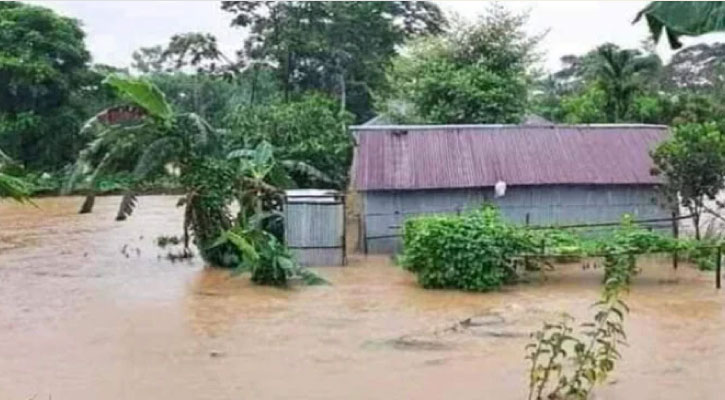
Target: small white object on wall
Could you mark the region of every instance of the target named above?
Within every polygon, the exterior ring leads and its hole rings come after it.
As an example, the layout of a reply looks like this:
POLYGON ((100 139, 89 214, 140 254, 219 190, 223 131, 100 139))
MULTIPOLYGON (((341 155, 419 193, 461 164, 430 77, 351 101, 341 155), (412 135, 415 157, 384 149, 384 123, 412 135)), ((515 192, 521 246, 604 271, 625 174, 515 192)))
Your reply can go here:
POLYGON ((494 187, 495 192, 494 195, 495 198, 499 198, 504 196, 506 192, 507 185, 506 183, 502 181, 497 181, 494 187))

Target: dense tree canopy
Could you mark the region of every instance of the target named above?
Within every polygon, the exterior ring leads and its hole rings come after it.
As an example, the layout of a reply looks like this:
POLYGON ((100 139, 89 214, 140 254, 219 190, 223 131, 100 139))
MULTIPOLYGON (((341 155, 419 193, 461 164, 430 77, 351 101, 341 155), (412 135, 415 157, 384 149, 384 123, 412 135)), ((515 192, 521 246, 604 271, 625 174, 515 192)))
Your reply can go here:
POLYGON ((537 58, 536 47, 542 36, 529 36, 523 31, 528 15, 511 13, 499 5, 492 5, 481 18, 474 22, 456 21, 450 30, 439 36, 423 38, 412 43, 394 62, 387 76, 387 85, 379 94, 380 98, 379 105, 380 111, 399 121, 437 123, 515 123, 521 119, 526 109, 528 89, 531 78, 530 69, 537 58))
POLYGON ((248 60, 264 61, 274 65, 285 99, 290 99, 293 93, 311 89, 324 91, 341 99, 347 109, 353 112, 360 121, 372 116, 371 92, 383 83, 385 67, 396 53, 396 47, 410 37, 441 32, 446 22, 439 8, 432 3, 396 1, 376 2, 255 2, 232 1, 222 3, 222 8, 234 15, 232 25, 247 28, 249 33, 241 54, 248 60))
POLYGON ((230 112, 225 122, 229 129, 229 142, 234 143, 230 147, 252 148, 264 141, 269 142, 275 149, 276 155, 282 159, 301 160, 324 172, 331 178, 332 182, 320 182, 307 176, 295 175, 297 182, 303 186, 328 185, 344 188, 352 155, 352 141, 346 126, 352 122, 353 116, 348 113, 340 114, 336 102, 322 95, 309 95, 299 100, 288 102, 281 102, 252 106, 242 105, 230 112))
POLYGON ((88 97, 102 78, 89 70, 90 57, 84 43, 84 34, 77 21, 57 15, 49 9, 15 2, 0 3, 0 97, 0 144, 10 156, 27 165, 37 167, 58 167, 70 160, 80 144, 74 133, 78 131, 83 105, 77 100, 88 97))
POLYGON ((663 63, 656 54, 635 49, 622 49, 612 43, 605 43, 581 56, 567 55, 562 58, 563 68, 545 79, 546 85, 540 85, 541 89, 534 98, 534 107, 543 107, 535 111, 550 119, 579 123, 594 122, 619 122, 632 119, 637 113, 635 101, 641 101, 640 94, 647 92, 652 92, 658 88, 663 63), (551 99, 561 98, 560 109, 556 109, 556 101, 551 99))

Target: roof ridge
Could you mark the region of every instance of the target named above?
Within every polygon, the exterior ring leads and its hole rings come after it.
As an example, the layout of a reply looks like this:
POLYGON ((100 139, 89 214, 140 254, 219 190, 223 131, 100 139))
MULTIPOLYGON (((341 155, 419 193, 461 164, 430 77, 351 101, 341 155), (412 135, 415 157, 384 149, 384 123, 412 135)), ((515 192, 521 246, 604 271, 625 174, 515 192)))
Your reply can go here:
POLYGON ((668 125, 652 124, 624 123, 618 124, 534 124, 530 125, 516 124, 470 124, 410 125, 353 125, 348 127, 352 130, 376 130, 380 131, 399 130, 423 130, 446 129, 497 129, 546 128, 554 129, 555 128, 579 128, 602 129, 612 128, 623 129, 638 129, 646 128, 667 129, 668 125))

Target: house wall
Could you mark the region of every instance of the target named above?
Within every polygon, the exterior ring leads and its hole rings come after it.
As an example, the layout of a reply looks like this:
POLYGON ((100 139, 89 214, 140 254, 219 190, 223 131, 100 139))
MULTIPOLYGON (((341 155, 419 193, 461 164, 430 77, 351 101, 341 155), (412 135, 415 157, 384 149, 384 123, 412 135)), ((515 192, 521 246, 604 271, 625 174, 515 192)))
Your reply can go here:
POLYGON ((399 229, 406 218, 425 214, 461 212, 479 207, 486 202, 497 204, 506 220, 524 225, 528 213, 530 225, 543 225, 609 222, 618 221, 624 213, 632 214, 635 219, 666 218, 670 215, 653 186, 625 186, 579 185, 575 186, 545 186, 509 187, 504 197, 493 199, 493 188, 399 191, 371 191, 361 193, 363 220, 364 224, 361 247, 371 253, 394 253, 400 251, 399 229))

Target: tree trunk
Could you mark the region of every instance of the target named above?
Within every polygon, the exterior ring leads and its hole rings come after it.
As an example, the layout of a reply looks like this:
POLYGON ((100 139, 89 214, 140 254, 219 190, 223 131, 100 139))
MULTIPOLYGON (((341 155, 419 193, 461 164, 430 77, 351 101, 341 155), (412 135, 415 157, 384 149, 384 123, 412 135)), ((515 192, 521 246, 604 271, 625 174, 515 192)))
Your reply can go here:
POLYGON ((695 232, 695 238, 698 242, 701 238, 700 231, 700 211, 695 211, 697 212, 693 212, 692 216, 695 232))
POLYGON ((95 193, 86 196, 85 200, 79 212, 79 214, 84 214, 91 213, 93 209, 95 201, 95 193))

